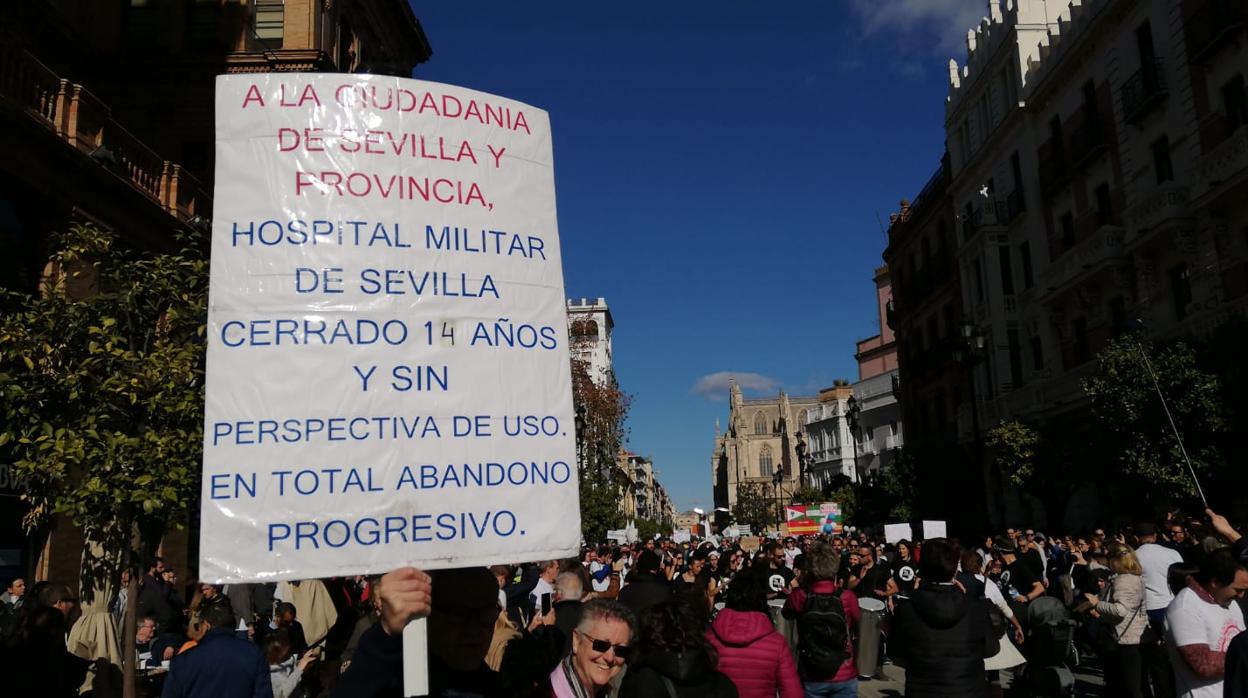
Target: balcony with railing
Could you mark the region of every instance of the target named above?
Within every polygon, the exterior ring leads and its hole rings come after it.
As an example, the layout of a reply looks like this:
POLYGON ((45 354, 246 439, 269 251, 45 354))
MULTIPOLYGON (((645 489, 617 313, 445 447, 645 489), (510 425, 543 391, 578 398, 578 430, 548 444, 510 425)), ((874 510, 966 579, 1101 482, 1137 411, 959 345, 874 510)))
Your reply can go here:
POLYGON ((1198 131, 1203 153, 1208 153, 1233 135, 1239 125, 1225 111, 1218 110, 1207 115, 1198 122, 1198 131))
POLYGON ((199 181, 175 163, 163 159, 113 119, 110 110, 83 86, 59 77, 28 52, 8 45, 0 47, 0 102, 28 118, 86 156, 166 212, 184 222, 210 213, 210 199, 199 181))
POLYGON ((1190 192, 1188 187, 1171 181, 1157 186, 1146 193, 1130 208, 1125 211, 1124 218, 1128 234, 1127 247, 1132 248, 1153 232, 1171 227, 1176 222, 1182 224, 1192 220, 1193 214, 1190 204, 1190 192))
POLYGON ((841 446, 837 446, 811 452, 812 462, 817 463, 821 463, 831 461, 841 460, 845 454, 841 446))
POLYGON ((1164 77, 1164 62, 1162 58, 1156 58, 1145 64, 1125 81, 1120 91, 1124 115, 1128 123, 1136 123, 1145 117, 1167 97, 1168 90, 1164 77))
POLYGON ((1242 125, 1227 138, 1198 158, 1193 166, 1192 187, 1192 197, 1200 197, 1219 187, 1224 190, 1229 183, 1242 180, 1248 173, 1248 125, 1242 125))
POLYGON ((1040 275, 1039 284, 1046 297, 1052 297, 1070 287, 1072 283, 1081 277, 1105 267, 1111 263, 1122 258, 1124 251, 1125 230, 1115 225, 1101 225, 1091 235, 1051 262, 1040 275))
POLYGON ((1187 19, 1184 24, 1184 31, 1189 59, 1193 62, 1198 63, 1208 60, 1232 39, 1244 30, 1245 14, 1243 3, 1235 0, 1205 0, 1187 19))
POLYGON ((1099 114, 1094 113, 1090 114, 1085 112, 1083 121, 1071 132, 1071 146, 1073 165, 1078 168, 1085 166, 1093 161, 1107 150, 1109 146, 1109 140, 1108 135, 1110 128, 1099 114))
POLYGON ((991 227, 1002 227, 1008 224, 1010 220, 1008 203, 1006 199, 989 198, 981 200, 978 206, 973 208, 973 218, 976 229, 991 227))

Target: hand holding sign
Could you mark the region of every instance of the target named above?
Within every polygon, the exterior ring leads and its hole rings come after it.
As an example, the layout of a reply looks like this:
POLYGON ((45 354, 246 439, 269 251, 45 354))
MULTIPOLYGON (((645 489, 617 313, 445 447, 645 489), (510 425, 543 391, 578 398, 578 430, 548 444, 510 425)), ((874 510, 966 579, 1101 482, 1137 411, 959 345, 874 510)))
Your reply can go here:
POLYGON ((432 587, 429 575, 414 568, 406 567, 383 576, 377 590, 381 616, 380 620, 383 628, 388 635, 399 635, 412 619, 429 615, 431 608, 431 593, 432 587))

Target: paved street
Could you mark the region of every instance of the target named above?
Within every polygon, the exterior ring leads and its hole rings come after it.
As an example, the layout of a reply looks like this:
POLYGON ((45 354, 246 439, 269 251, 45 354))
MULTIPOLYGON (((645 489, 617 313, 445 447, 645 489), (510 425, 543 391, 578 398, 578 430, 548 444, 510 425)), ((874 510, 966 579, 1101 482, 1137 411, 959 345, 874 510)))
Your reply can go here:
POLYGON ((891 698, 904 696, 904 670, 899 667, 890 665, 885 667, 881 677, 867 681, 859 681, 859 697, 883 698, 887 697, 891 698))
MULTIPOLYGON (((869 681, 860 681, 858 695, 862 698, 899 698, 905 694, 904 669, 893 665, 885 666, 880 677, 869 681)), ((1097 667, 1081 667, 1076 674, 1076 696, 1094 697, 1103 695, 1103 679, 1097 667)))

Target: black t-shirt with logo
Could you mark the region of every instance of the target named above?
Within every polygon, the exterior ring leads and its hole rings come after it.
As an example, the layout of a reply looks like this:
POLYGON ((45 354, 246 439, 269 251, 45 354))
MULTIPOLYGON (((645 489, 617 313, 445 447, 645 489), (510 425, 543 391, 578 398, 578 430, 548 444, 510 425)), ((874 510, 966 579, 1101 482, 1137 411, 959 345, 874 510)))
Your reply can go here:
POLYGON ((918 577, 918 570, 917 563, 913 560, 902 560, 899 558, 892 562, 891 567, 892 576, 901 594, 906 594, 912 591, 917 587, 918 577))
POLYGON ((1011 599, 1031 593, 1035 583, 1040 581, 1033 571, 1031 563, 1024 559, 1018 558, 1004 569, 1000 576, 999 585, 1002 593, 1006 599, 1011 599))
POLYGON ((786 566, 782 565, 778 568, 768 568, 767 578, 768 588, 770 592, 783 596, 787 596, 790 589, 790 584, 795 574, 786 566))

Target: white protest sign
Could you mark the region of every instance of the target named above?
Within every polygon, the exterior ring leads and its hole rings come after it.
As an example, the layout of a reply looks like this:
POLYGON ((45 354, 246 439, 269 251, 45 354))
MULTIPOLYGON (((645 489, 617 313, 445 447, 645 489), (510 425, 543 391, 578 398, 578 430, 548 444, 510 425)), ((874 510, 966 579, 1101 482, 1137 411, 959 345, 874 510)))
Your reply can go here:
POLYGON ((679 529, 674 531, 671 538, 674 543, 688 543, 691 539, 691 531, 688 529, 679 529))
POLYGON ((567 557, 577 552, 580 531, 565 300, 557 229, 550 124, 546 113, 522 103, 454 86, 381 76, 333 74, 226 75, 217 79, 217 139, 206 388, 200 575, 205 583, 247 582, 383 573, 408 564, 428 569, 567 557))
POLYGON ((930 521, 924 520, 922 524, 924 540, 929 540, 937 538, 946 538, 946 521, 930 521))
POLYGON ((902 540, 910 540, 912 537, 912 530, 910 525, 905 523, 899 523, 895 524, 888 524, 884 526, 886 543, 894 544, 902 540))

